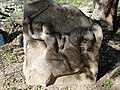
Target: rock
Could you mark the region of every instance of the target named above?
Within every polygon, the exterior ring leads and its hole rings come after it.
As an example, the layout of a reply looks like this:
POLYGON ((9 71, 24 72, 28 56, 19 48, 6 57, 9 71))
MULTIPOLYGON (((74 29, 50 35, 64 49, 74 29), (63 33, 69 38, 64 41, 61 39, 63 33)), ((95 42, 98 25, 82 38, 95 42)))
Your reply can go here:
MULTIPOLYGON (((47 86, 48 90, 57 90, 54 88, 63 89, 63 90, 67 87, 72 89, 70 90, 84 90, 93 89, 92 85, 94 85, 95 84, 98 71, 98 58, 99 48, 100 48, 103 36, 101 27, 89 18, 83 14, 80 10, 70 5, 65 4, 61 4, 55 3, 49 0, 43 1, 45 0, 38 0, 37 2, 29 3, 25 5, 24 14, 23 29, 24 44, 25 58, 23 66, 23 71, 26 78, 26 83, 29 85, 41 85, 46 87, 47 86), (48 59, 47 58, 47 54, 51 54, 50 58, 55 56, 49 51, 48 46, 45 41, 41 39, 40 37, 44 38, 46 34, 51 36, 47 39, 53 38, 57 41, 51 44, 55 44, 57 43, 59 45, 52 45, 53 47, 49 49, 56 48, 58 49, 58 53, 61 53, 68 58, 68 62, 70 65, 70 67, 74 67, 71 71, 68 71, 62 60, 58 58, 48 59), (49 27, 47 32, 43 32, 43 27, 44 23, 46 23, 51 24, 54 28, 55 32, 49 33, 49 27), (63 49, 60 49, 60 42, 62 42, 62 40, 52 34, 56 34, 56 33, 63 37, 63 44, 65 44, 63 49), (77 72, 75 69, 74 65, 75 67, 76 63, 80 68, 77 67, 77 72), (80 59, 75 59, 75 57, 80 55, 80 59), (43 37, 42 35, 41 37, 42 33, 44 33, 43 37), (37 35, 39 38, 36 38, 37 35), (67 38, 65 38, 68 37, 68 41, 67 38), (73 58, 73 60, 70 59, 73 58)), ((50 44, 52 43, 47 42, 50 44)))
POLYGON ((23 35, 21 34, 17 36, 11 43, 12 45, 19 46, 23 46, 23 41, 22 43, 23 39, 23 35))

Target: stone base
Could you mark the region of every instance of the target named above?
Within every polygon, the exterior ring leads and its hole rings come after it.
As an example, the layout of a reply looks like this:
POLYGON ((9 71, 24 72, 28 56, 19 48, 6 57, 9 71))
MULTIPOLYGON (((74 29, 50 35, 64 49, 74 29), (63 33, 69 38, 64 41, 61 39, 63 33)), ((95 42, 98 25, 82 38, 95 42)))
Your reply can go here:
POLYGON ((54 84, 55 85, 48 86, 47 89, 50 90, 90 90, 94 88, 94 86, 95 82, 91 80, 86 78, 85 75, 86 74, 81 74, 79 75, 73 75, 65 76, 58 78, 54 84))

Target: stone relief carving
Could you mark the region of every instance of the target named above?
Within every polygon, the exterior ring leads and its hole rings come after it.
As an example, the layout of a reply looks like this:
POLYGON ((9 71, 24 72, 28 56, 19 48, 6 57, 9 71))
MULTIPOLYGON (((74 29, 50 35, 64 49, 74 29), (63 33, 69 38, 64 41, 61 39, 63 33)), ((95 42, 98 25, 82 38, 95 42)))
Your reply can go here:
POLYGON ((101 27, 92 20, 86 16, 78 9, 74 7, 65 4, 61 4, 55 3, 49 0, 39 0, 36 2, 30 3, 25 6, 24 15, 24 21, 23 25, 24 29, 23 33, 24 35, 24 41, 25 59, 23 67, 24 75, 25 75, 27 84, 31 85, 35 85, 39 84, 44 86, 57 85, 62 85, 61 83, 68 85, 73 83, 74 85, 74 81, 77 80, 75 84, 81 84, 78 82, 83 82, 87 80, 91 83, 92 81, 95 82, 96 80, 98 69, 98 53, 102 40, 103 36, 102 35, 102 31, 101 27), (70 82, 66 82, 67 78, 68 79, 72 80, 70 82), (74 11, 74 15, 72 14, 74 11), (83 80, 81 79, 79 78, 83 78, 83 80))

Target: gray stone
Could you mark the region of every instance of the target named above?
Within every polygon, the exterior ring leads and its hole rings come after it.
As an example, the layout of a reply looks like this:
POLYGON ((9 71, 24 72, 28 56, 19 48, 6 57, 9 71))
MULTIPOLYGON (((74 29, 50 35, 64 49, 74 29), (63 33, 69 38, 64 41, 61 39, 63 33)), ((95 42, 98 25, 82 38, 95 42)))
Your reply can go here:
MULTIPOLYGON (((23 67, 23 71, 26 78, 26 83, 29 85, 41 85, 46 87, 47 86, 48 90, 58 90, 56 89, 64 90, 67 86, 71 90, 86 90, 90 90, 96 81, 96 79, 98 71, 98 58, 99 60, 98 54, 99 48, 100 48, 103 36, 101 27, 89 18, 83 14, 80 10, 70 5, 65 4, 61 4, 55 3, 49 0, 40 0, 35 2, 27 4, 26 5, 24 11, 24 18, 23 29, 24 44, 25 58, 23 67), (41 28, 44 22, 51 24, 54 28, 54 32, 53 32, 49 34, 54 35, 56 33, 60 34, 60 36, 65 38, 64 44, 64 48, 63 49, 59 48, 63 38, 57 39, 58 44, 55 48, 57 48, 59 52, 68 57, 68 61, 72 69, 71 71, 67 71, 63 62, 63 61, 58 58, 57 59, 49 60, 47 58, 49 53, 47 45, 44 40, 34 38, 36 36, 35 35, 41 37, 42 33, 41 33, 43 29, 41 28), (76 67, 77 65, 77 70, 75 70, 75 65, 76 67), (39 22, 39 27, 37 27, 37 26, 39 22), (47 84, 49 80, 50 84, 47 84), (31 36, 33 35, 35 36, 33 37, 31 36), (67 35, 68 39, 66 37, 67 35), (79 65, 80 68, 78 68, 79 65)), ((52 53, 50 57, 53 57, 52 53)), ((53 47, 54 48, 54 44, 53 47)))

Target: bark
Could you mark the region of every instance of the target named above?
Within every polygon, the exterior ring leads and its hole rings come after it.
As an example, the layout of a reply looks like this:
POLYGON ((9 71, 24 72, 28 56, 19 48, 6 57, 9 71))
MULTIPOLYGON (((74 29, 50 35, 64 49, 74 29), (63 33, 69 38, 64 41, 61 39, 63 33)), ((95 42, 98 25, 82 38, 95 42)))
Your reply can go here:
POLYGON ((92 15, 92 18, 98 21, 102 28, 104 33, 106 34, 104 35, 110 35, 110 37, 113 37, 117 31, 118 29, 116 22, 117 24, 117 9, 119 0, 95 0, 93 1, 94 3, 95 8, 92 15))

